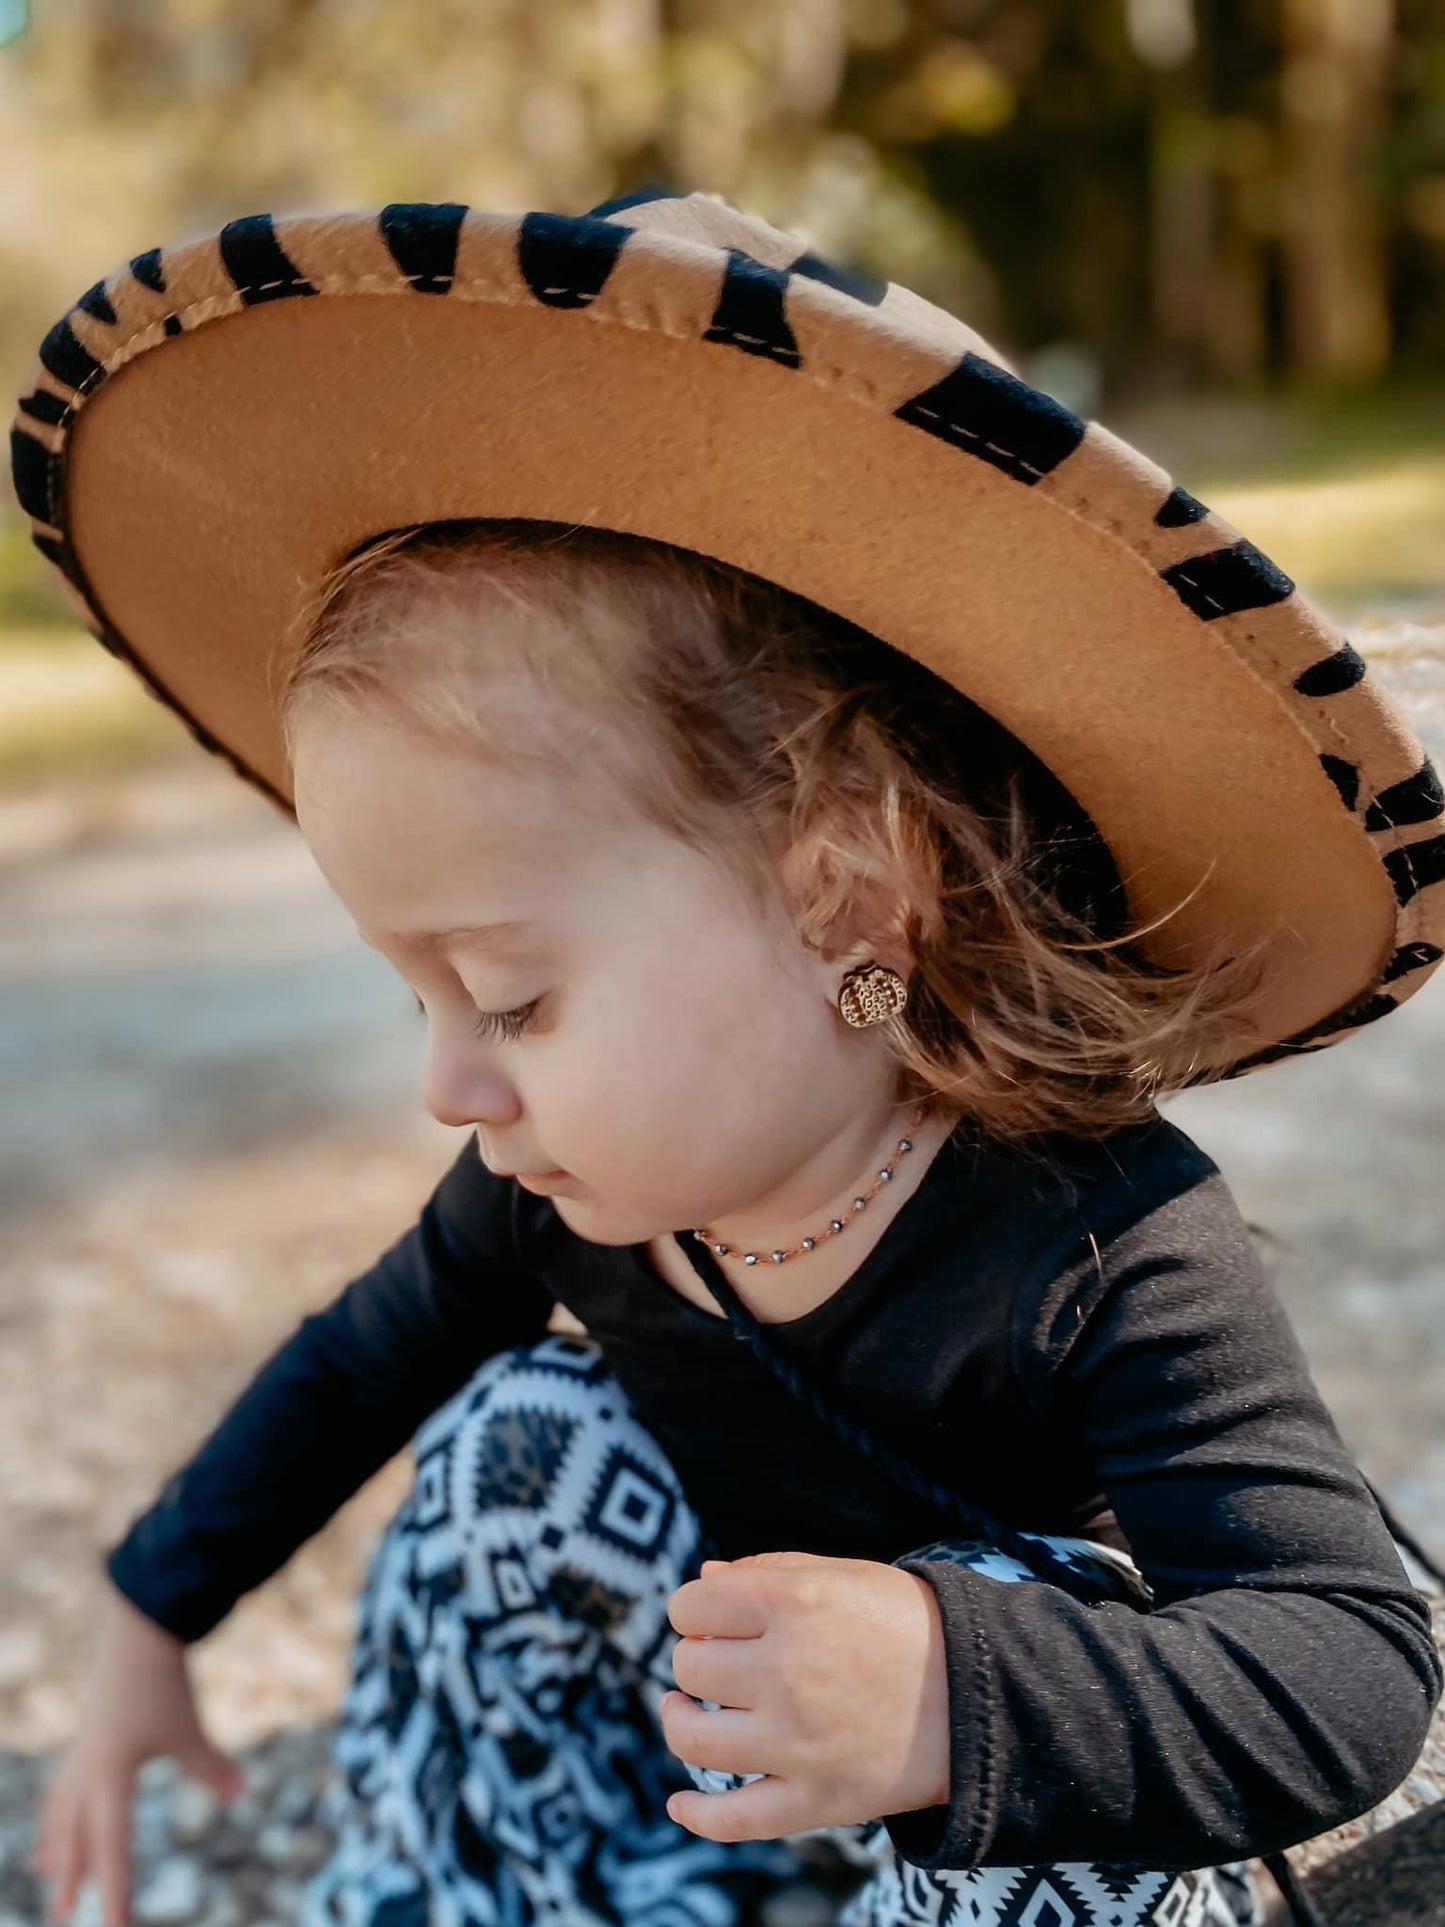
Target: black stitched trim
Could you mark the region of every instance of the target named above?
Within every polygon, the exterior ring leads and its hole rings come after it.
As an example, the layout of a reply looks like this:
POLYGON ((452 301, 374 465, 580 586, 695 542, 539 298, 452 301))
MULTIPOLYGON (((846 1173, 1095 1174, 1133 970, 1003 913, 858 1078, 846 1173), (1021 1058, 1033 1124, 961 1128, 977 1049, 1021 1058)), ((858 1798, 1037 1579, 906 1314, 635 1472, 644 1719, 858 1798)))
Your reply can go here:
POLYGON ((1357 767, 1347 760, 1325 752, 1319 758, 1322 768, 1338 791, 1346 808, 1353 813, 1357 808, 1360 783, 1360 776, 1357 767))
POLYGON ((39 358, 48 373, 58 381, 73 389, 80 389, 85 383, 100 378, 101 366, 80 343, 74 334, 68 313, 48 331, 40 346, 39 358))
POLYGON ((23 510, 36 521, 49 524, 51 520, 51 504, 61 469, 61 460, 36 438, 18 427, 12 427, 10 434, 11 471, 15 494, 23 510))
POLYGON ((1402 906, 1410 901, 1420 890, 1445 880, 1445 834, 1386 852, 1382 860, 1392 882, 1397 900, 1402 906))
POLYGON ((166 292, 163 270, 163 252, 161 248, 155 247, 137 254, 129 263, 129 271, 138 283, 157 293, 166 292))
POLYGON ((1381 983, 1388 983, 1419 968, 1439 962, 1445 954, 1441 947, 1424 940, 1418 940, 1405 944, 1396 950, 1381 977, 1381 983))
POLYGON ((396 265, 417 293, 449 295, 455 276, 460 227, 468 210, 466 204, 451 203, 387 204, 378 215, 379 230, 396 265))
POLYGON ((534 299, 547 306, 572 310, 589 306, 604 287, 633 231, 624 225, 585 216, 576 217, 533 211, 523 217, 516 239, 517 266, 534 299))
POLYGON ((33 419, 50 426, 57 426, 63 419, 69 404, 61 398, 44 389, 37 389, 20 399, 20 408, 33 419))
POLYGON ((1054 398, 1028 385, 986 358, 969 351, 942 379, 898 406, 895 416, 993 465, 1016 480, 1031 485, 1058 467, 1080 445, 1086 431, 1084 421, 1054 398))
POLYGON ((845 266, 825 259, 811 250, 791 262, 788 273, 802 275, 830 286, 870 306, 880 306, 886 296, 889 284, 876 278, 853 266, 845 266))
POLYGON ((728 266, 712 318, 702 337, 704 342, 726 345, 794 369, 801 365, 801 357, 785 312, 785 297, 790 270, 769 267, 736 248, 728 248, 728 266))
POLYGON ((1426 758, 1416 773, 1378 793, 1365 816, 1365 828, 1371 832, 1429 821, 1445 812, 1445 790, 1431 762, 1426 758))
POLYGON ((104 281, 98 281, 81 295, 76 306, 95 319, 109 326, 116 325, 117 315, 106 292, 104 281))
POLYGON ((267 212, 239 218, 226 224, 219 232, 218 247, 223 265, 247 307, 276 299, 314 295, 318 292, 287 255, 276 234, 272 215, 267 212))
POLYGON ((1205 518, 1210 512, 1207 507, 1182 486, 1175 486, 1158 509, 1154 518, 1156 525, 1163 527, 1175 527, 1191 524, 1205 518))
POLYGON ((1280 602, 1293 592, 1295 584, 1275 563, 1248 541, 1242 540, 1162 569, 1161 576, 1194 614, 1207 621, 1280 602))
POLYGON ((1359 683, 1367 674, 1367 665, 1363 657, 1347 642, 1338 651, 1310 666, 1295 679, 1293 686, 1296 693, 1311 698, 1328 697, 1345 691, 1359 683))

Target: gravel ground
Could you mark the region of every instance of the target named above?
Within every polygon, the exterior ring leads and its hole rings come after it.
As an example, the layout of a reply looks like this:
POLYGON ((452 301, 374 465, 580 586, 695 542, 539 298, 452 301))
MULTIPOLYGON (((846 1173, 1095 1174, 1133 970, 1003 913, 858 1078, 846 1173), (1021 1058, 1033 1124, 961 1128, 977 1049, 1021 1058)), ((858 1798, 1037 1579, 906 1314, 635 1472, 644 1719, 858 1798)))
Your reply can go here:
MULTIPOLYGON (((35 1792, 72 1726, 104 1550, 199 1441, 268 1350, 405 1228, 463 1140, 420 1107, 421 1026, 405 988, 359 943, 295 833, 271 807, 190 746, 147 774, 0 796, 0 1068, 8 1101, 0 1118, 0 1453, 10 1472, 0 1502, 0 1924, 40 1919, 35 1885, 23 1867, 35 1792)), ((1164 1108, 1218 1160, 1246 1214, 1276 1239, 1279 1284, 1320 1387, 1358 1461, 1424 1541, 1445 1554, 1445 1190, 1445 971, 1392 1018, 1321 1054, 1171 1100, 1164 1108)), ((223 1817, 160 1761, 147 1768, 137 1809, 137 1918, 235 1924, 284 1917, 326 1834, 316 1803, 366 1556, 407 1484, 404 1455, 383 1470, 274 1578, 193 1649, 201 1704, 216 1741, 259 1765, 264 1789, 223 1817)), ((1432 750, 1445 761, 1440 632, 1400 626, 1358 639, 1412 704, 1432 750)), ((1415 1780, 1356 1834, 1440 1793, 1445 1755, 1436 1747, 1415 1780)), ((1306 1866, 1340 1843, 1329 1837, 1295 1856, 1306 1866)))

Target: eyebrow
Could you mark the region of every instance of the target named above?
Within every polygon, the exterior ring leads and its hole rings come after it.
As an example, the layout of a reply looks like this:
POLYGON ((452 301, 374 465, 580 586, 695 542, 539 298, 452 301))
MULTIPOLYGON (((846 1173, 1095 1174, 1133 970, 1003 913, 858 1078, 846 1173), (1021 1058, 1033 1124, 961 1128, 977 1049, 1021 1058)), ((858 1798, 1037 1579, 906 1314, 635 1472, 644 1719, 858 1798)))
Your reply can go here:
MULTIPOLYGON (((387 933, 385 941, 404 951, 419 951, 431 948, 440 943, 462 939, 478 947, 489 947, 527 927, 521 920, 504 920, 487 924, 455 926, 439 932, 387 933)), ((363 941, 372 947, 378 947, 376 940, 359 931, 363 941)))

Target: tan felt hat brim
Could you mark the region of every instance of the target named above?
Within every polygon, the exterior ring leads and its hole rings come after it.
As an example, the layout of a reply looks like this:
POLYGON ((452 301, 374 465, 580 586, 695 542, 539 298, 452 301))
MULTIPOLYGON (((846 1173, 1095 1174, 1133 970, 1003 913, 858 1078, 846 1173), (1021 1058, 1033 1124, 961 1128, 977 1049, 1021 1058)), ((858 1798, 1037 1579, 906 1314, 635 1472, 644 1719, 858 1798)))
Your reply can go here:
POLYGON ((1027 385, 965 324, 897 285, 870 283, 714 196, 659 193, 574 217, 427 204, 235 221, 219 234, 146 253, 90 289, 49 335, 11 436, 16 491, 88 628, 138 669, 203 742, 291 814, 290 776, 275 710, 295 618, 325 572, 375 532, 438 518, 521 515, 625 530, 719 557, 832 608, 943 676, 1006 725, 1048 764, 1099 827, 1141 920, 1199 892, 1147 949, 1174 964, 1216 939, 1269 942, 1269 976, 1219 1076, 1348 1034, 1413 994, 1440 961, 1445 940, 1445 796, 1420 744, 1348 644, 1261 553, 1120 438, 1027 385))

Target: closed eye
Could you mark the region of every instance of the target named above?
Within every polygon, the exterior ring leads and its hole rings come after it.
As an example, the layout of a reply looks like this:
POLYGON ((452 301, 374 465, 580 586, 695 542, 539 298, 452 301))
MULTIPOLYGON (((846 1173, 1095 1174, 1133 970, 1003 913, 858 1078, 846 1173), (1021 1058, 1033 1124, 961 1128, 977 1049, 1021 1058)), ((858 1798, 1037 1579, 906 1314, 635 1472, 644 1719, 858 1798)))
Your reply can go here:
MULTIPOLYGON (((540 996, 527 1004, 510 1011, 498 1012, 478 1011, 472 1034, 482 1036, 497 1036, 509 1040, 514 1039, 525 1031, 543 1000, 540 996)), ((415 1005, 419 1014, 425 1016, 426 1010, 422 999, 413 992, 415 1005)))
POLYGON ((474 1035, 487 1036, 498 1036, 508 1039, 514 1039, 525 1031, 542 1000, 539 996, 527 1004, 511 1011, 499 1013, 478 1011, 476 1023, 472 1027, 474 1035))

